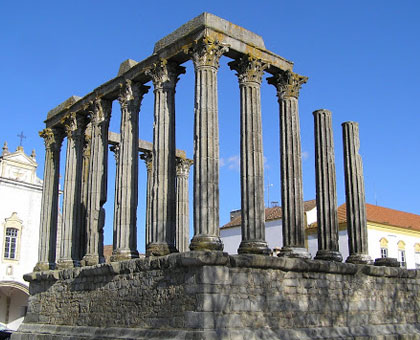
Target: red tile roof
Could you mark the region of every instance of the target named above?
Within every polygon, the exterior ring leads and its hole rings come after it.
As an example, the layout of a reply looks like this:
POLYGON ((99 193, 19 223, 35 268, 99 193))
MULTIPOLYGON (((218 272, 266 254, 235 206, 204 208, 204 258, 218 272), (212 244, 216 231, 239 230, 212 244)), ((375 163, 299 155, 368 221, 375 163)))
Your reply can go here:
MULTIPOLYGON (((381 224, 385 225, 398 227, 420 231, 420 215, 410 213, 387 208, 369 204, 366 204, 366 209, 367 221, 381 224)), ((345 223, 347 218, 346 215, 346 205, 344 204, 338 208, 338 217, 339 223, 345 223)))
MULTIPOLYGON (((278 207, 265 208, 265 219, 266 223, 268 221, 277 220, 282 218, 282 211, 281 207, 276 206, 278 207)), ((240 226, 241 224, 241 216, 239 215, 223 226, 220 228, 223 229, 230 228, 240 226)), ((308 201, 304 201, 304 210, 305 212, 311 210, 316 207, 316 200, 312 200, 308 201)))

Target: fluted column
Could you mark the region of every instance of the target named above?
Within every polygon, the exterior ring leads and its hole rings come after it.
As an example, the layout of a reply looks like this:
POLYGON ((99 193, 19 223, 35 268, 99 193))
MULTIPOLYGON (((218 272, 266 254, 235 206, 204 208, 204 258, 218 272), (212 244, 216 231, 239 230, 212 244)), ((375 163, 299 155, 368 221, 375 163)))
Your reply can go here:
POLYGON ((118 156, 118 167, 116 179, 115 190, 114 225, 113 250, 111 261, 119 261, 138 257, 137 244, 136 218, 138 198, 138 120, 140 105, 144 94, 148 92, 148 87, 126 80, 122 86, 120 94, 118 99, 121 106, 121 114, 120 137, 118 156))
POLYGON ((189 237, 189 184, 188 186, 190 168, 193 163, 193 161, 189 159, 181 158, 177 158, 176 176, 176 232, 175 243, 176 249, 180 252, 184 252, 188 251, 189 237))
POLYGON ((56 253, 57 227, 59 192, 59 177, 60 153, 62 142, 64 135, 62 131, 56 129, 46 128, 38 134, 44 139, 45 147, 45 158, 41 209, 39 239, 38 261, 33 271, 41 271, 55 269, 56 253))
POLYGON ((342 256, 339 251, 339 243, 338 224, 336 190, 336 177, 335 162, 331 112, 327 110, 322 109, 313 112, 314 118, 315 152, 316 180, 317 221, 318 229, 318 250, 315 259, 342 262, 342 256))
POLYGON ((90 164, 91 150, 91 135, 92 131, 91 127, 91 123, 89 122, 86 127, 84 134, 83 147, 82 174, 81 193, 81 212, 80 219, 81 223, 80 228, 81 232, 80 245, 80 254, 79 258, 83 259, 87 249, 87 220, 88 190, 88 184, 90 164))
POLYGON ((268 254, 271 252, 265 240, 265 218, 264 195, 264 171, 262 130, 261 107, 261 95, 260 90, 263 74, 268 65, 260 60, 251 56, 245 55, 239 59, 229 63, 230 68, 237 72, 239 82, 240 94, 240 106, 241 122, 240 126, 241 176, 241 228, 242 240, 237 253, 245 253, 268 254))
POLYGON ((282 211, 283 247, 278 256, 310 258, 310 255, 305 247, 305 230, 304 209, 302 179, 301 146, 298 107, 298 101, 299 91, 302 85, 307 81, 307 77, 304 77, 290 71, 287 71, 278 73, 274 76, 268 79, 268 82, 276 87, 278 99, 280 106, 280 125, 281 189, 282 211))
POLYGON ((359 152, 360 144, 358 123, 354 122, 346 122, 342 124, 343 134, 344 162, 345 177, 346 199, 347 227, 348 233, 349 255, 345 262, 360 264, 368 264, 372 263, 372 259, 368 254, 368 246, 367 229, 366 212, 365 195, 362 160, 359 152))
POLYGON ((218 118, 217 75, 220 56, 229 50, 227 46, 209 38, 205 38, 196 42, 187 52, 192 58, 195 70, 194 133, 194 203, 193 207, 194 223, 194 235, 190 245, 190 250, 223 250, 223 245, 219 236, 219 141, 218 118))
POLYGON ((108 137, 109 121, 113 102, 98 98, 92 103, 91 118, 90 153, 87 179, 87 195, 86 218, 86 252, 81 263, 88 266, 104 262, 103 247, 103 230, 105 219, 105 212, 103 206, 107 199, 107 189, 108 145, 108 137))
POLYGON ((150 241, 147 245, 146 254, 149 255, 161 256, 176 251, 175 244, 175 219, 176 213, 175 190, 176 165, 175 152, 175 88, 179 75, 185 72, 185 68, 163 59, 153 65, 146 73, 152 78, 155 96, 154 107, 153 154, 151 204, 151 228, 150 241))
POLYGON ((139 156, 145 162, 147 173, 146 199, 146 206, 145 229, 145 249, 147 249, 147 246, 150 242, 151 226, 151 203, 152 181, 152 170, 153 166, 152 157, 152 152, 145 152, 139 156))
POLYGON ((63 208, 63 219, 61 233, 60 255, 57 264, 57 268, 61 269, 68 268, 80 265, 81 215, 81 192, 83 153, 83 140, 85 125, 84 117, 72 112, 62 119, 62 124, 65 126, 67 137, 66 165, 64 183, 63 208))

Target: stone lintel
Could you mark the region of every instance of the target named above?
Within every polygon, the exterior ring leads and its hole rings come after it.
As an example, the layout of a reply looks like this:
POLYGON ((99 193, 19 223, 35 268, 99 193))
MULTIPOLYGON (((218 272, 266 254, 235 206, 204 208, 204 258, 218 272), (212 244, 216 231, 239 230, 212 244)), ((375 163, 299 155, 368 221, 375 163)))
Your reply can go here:
POLYGON ((120 67, 117 76, 119 76, 123 74, 129 70, 130 69, 138 63, 136 61, 131 59, 128 59, 126 60, 120 64, 120 67))
POLYGON ((165 48, 182 38, 190 34, 208 27, 225 34, 252 46, 258 47, 265 50, 265 46, 262 37, 254 33, 210 13, 204 12, 198 16, 189 21, 171 33, 160 40, 155 44, 153 53, 158 53, 165 48))
MULTIPOLYGON (((140 152, 152 152, 153 147, 153 143, 143 140, 139 139, 139 145, 138 147, 140 152)), ((120 135, 119 133, 111 132, 111 130, 108 134, 108 143, 112 145, 116 145, 119 144, 120 140, 120 135)), ((186 155, 185 151, 176 149, 176 157, 185 159, 186 155)))
POLYGON ((63 111, 67 111, 68 107, 69 109, 70 107, 81 99, 81 97, 73 95, 53 109, 48 112, 47 117, 47 121, 51 118, 63 111))
POLYGON ((52 127, 60 124, 62 117, 70 111, 76 112, 83 111, 88 104, 99 96, 109 100, 113 100, 117 99, 121 85, 128 79, 144 84, 150 81, 150 77, 145 74, 145 70, 149 68, 161 58, 171 59, 181 64, 190 59, 184 52, 184 48, 191 44, 196 40, 206 36, 218 40, 231 46, 226 55, 234 59, 243 54, 250 54, 270 64, 266 71, 273 74, 281 70, 292 70, 293 66, 293 62, 287 60, 265 49, 264 42, 260 36, 230 22, 208 13, 203 13, 156 43, 155 47, 155 51, 152 55, 137 63, 133 60, 127 60, 121 64, 118 76, 104 83, 82 98, 73 96, 49 112, 45 122, 47 127, 52 127))

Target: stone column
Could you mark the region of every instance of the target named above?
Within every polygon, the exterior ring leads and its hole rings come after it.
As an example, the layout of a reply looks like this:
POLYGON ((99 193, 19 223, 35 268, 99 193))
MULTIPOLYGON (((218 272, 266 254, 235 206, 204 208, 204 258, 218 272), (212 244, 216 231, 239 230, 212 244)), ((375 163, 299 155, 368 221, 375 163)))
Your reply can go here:
POLYGON ((88 184, 90 164, 91 150, 91 135, 92 131, 91 127, 91 123, 89 122, 85 130, 83 142, 83 149, 82 172, 81 195, 81 215, 80 219, 81 223, 80 230, 81 230, 80 247, 80 257, 82 260, 86 253, 87 247, 87 220, 88 190, 88 184))
POLYGON ((103 247, 103 230, 105 219, 103 206, 107 199, 107 189, 108 145, 108 135, 109 123, 112 106, 112 102, 98 97, 92 104, 91 119, 90 152, 87 185, 86 230, 86 254, 84 255, 82 263, 88 266, 104 262, 103 247))
POLYGON ((138 198, 138 118, 141 101, 145 93, 147 93, 149 87, 137 84, 127 79, 122 86, 120 94, 118 99, 121 106, 121 128, 118 156, 118 167, 116 179, 115 190, 114 225, 113 250, 111 261, 119 261, 138 257, 137 244, 136 218, 138 198))
POLYGON ((317 221, 318 227, 318 250, 315 259, 341 262, 342 256, 339 251, 338 219, 337 214, 336 183, 336 178, 335 161, 331 111, 321 109, 313 112, 314 118, 315 152, 316 180, 317 221))
POLYGON ((145 236, 145 249, 147 249, 147 245, 150 243, 151 225, 151 203, 152 181, 152 170, 153 166, 152 157, 152 153, 147 151, 140 155, 140 158, 143 159, 146 165, 147 173, 147 178, 146 197, 146 201, 145 236))
POLYGON ((268 65, 260 60, 253 57, 245 55, 239 59, 229 63, 230 68, 237 71, 240 90, 241 133, 240 137, 241 163, 241 226, 242 240, 237 253, 271 254, 265 239, 265 218, 264 195, 264 171, 263 150, 260 88, 264 71, 268 65))
POLYGON ((190 167, 193 163, 191 159, 179 158, 177 160, 176 175, 177 173, 176 182, 176 234, 175 241, 176 249, 180 252, 184 252, 188 251, 189 237, 189 187, 188 183, 189 177, 190 167))
POLYGON ((72 112, 62 119, 62 123, 65 127, 67 136, 66 166, 64 182, 63 209, 63 219, 61 235, 60 255, 57 264, 57 269, 62 269, 80 266, 81 214, 81 191, 82 173, 83 151, 83 140, 85 125, 84 117, 72 112))
POLYGON ((193 60, 195 71, 195 102, 194 111, 195 115, 194 128, 194 203, 193 207, 194 223, 194 236, 190 245, 190 250, 223 250, 223 245, 219 236, 219 142, 218 119, 217 76, 220 56, 229 50, 227 46, 209 38, 205 38, 198 41, 187 51, 193 60))
POLYGON ((287 71, 278 73, 274 76, 268 79, 268 82, 276 87, 278 99, 280 106, 280 125, 281 189, 282 211, 283 247, 280 251, 279 256, 310 258, 310 255, 305 247, 305 229, 302 177, 301 152, 300 129, 299 125, 298 104, 299 91, 302 85, 307 82, 307 77, 304 77, 290 71, 287 71))
POLYGON ((147 246, 146 253, 148 255, 161 256, 176 251, 175 244, 175 216, 176 212, 175 191, 176 164, 175 153, 175 88, 179 75, 185 72, 185 68, 163 59, 156 63, 145 73, 152 78, 155 96, 154 107, 153 152, 151 204, 151 227, 150 242, 147 246))
POLYGON ((368 241, 367 232, 366 209, 362 160, 359 151, 360 144, 359 139, 359 133, 358 124, 354 122, 346 122, 342 124, 343 132, 344 163, 345 177, 346 201, 347 224, 349 251, 349 256, 345 261, 349 263, 364 264, 371 264, 372 260, 368 253, 368 241))
POLYGON ((50 128, 46 128, 38 134, 44 139, 45 145, 45 158, 43 184, 43 188, 41 206, 40 227, 38 261, 33 271, 41 271, 55 269, 56 253, 57 227, 59 192, 59 177, 60 155, 61 146, 64 135, 62 131, 50 128))

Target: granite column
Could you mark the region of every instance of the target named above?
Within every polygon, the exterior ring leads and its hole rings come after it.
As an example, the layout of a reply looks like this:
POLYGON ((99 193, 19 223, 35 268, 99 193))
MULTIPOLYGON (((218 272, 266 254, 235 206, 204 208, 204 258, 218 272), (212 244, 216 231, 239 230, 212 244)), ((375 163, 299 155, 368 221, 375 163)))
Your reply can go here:
POLYGON ((242 240, 237 253, 269 254, 270 251, 265 240, 265 218, 264 195, 264 165, 262 131, 261 104, 261 95, 260 90, 263 74, 268 65, 260 60, 246 54, 239 59, 229 63, 230 68, 237 72, 239 82, 240 94, 240 113, 241 117, 240 134, 240 149, 241 155, 240 159, 241 171, 241 228, 242 240))
POLYGON ((218 118, 217 75, 220 57, 229 50, 227 46, 219 42, 206 37, 196 42, 186 51, 192 58, 195 70, 194 129, 194 202, 193 206, 194 224, 194 234, 190 246, 190 250, 223 250, 223 245, 219 236, 219 141, 218 118))
POLYGON ((80 266, 81 232, 81 189, 82 177, 83 155, 83 139, 86 126, 85 117, 72 112, 63 118, 62 123, 65 126, 67 137, 66 167, 65 172, 63 201, 63 219, 61 233, 61 238, 60 255, 57 264, 57 269, 62 269, 80 266))
POLYGON ((83 258, 83 264, 88 266, 104 262, 103 247, 103 229, 105 221, 105 211, 103 207, 107 198, 107 178, 108 156, 108 137, 109 121, 113 102, 98 98, 92 103, 91 122, 90 150, 88 179, 87 186, 87 200, 86 223, 86 253, 83 258))
POLYGON ((152 157, 152 153, 147 151, 140 155, 140 158, 144 160, 146 167, 147 174, 146 195, 146 201, 145 234, 145 249, 147 249, 147 245, 150 243, 151 225, 151 203, 152 181, 152 170, 153 166, 152 157))
POLYGON ((41 207, 38 261, 33 271, 42 271, 55 269, 56 253, 57 231, 59 192, 59 174, 60 154, 61 146, 64 135, 62 131, 50 128, 47 128, 40 132, 40 136, 44 138, 45 146, 45 159, 42 196, 41 207))
POLYGON ((185 252, 189 250, 188 246, 189 242, 189 187, 188 183, 189 177, 190 167, 193 163, 193 161, 189 159, 182 158, 178 158, 176 170, 177 174, 176 179, 176 228, 175 244, 176 248, 179 252, 185 252))
POLYGON ((344 162, 345 177, 346 199, 347 228, 348 232, 349 256, 345 261, 349 263, 362 264, 371 264, 372 260, 368 253, 368 242, 367 229, 366 210, 362 160, 359 152, 360 144, 358 123, 354 122, 346 122, 342 124, 343 134, 344 162))
POLYGON ((147 93, 149 87, 144 86, 126 79, 125 84, 121 84, 121 91, 118 99, 120 103, 121 109, 120 142, 119 144, 115 190, 114 223, 113 252, 112 251, 111 261, 120 261, 138 257, 137 244, 137 232, 136 228, 138 196, 138 119, 141 101, 145 93, 147 93))
POLYGON ((337 214, 336 183, 336 178, 335 161, 331 111, 321 109, 313 112, 314 118, 315 152, 316 182, 316 190, 318 237, 318 250, 315 259, 342 262, 342 257, 339 251, 338 219, 337 214))
POLYGON ((161 256, 176 251, 175 244, 176 190, 175 192, 176 169, 175 146, 175 88, 179 75, 185 72, 185 68, 161 58, 157 63, 156 63, 145 73, 152 78, 154 89, 155 98, 154 105, 154 117, 152 167, 151 216, 151 225, 150 242, 147 246, 146 253, 148 255, 161 256))
POLYGON ((309 258, 311 257, 305 247, 305 225, 302 180, 301 147, 298 107, 298 101, 299 91, 302 85, 307 81, 307 77, 301 76, 290 71, 279 72, 267 81, 276 87, 280 108, 280 149, 281 165, 280 163, 281 181, 282 217, 283 239, 283 246, 278 256, 309 258))

